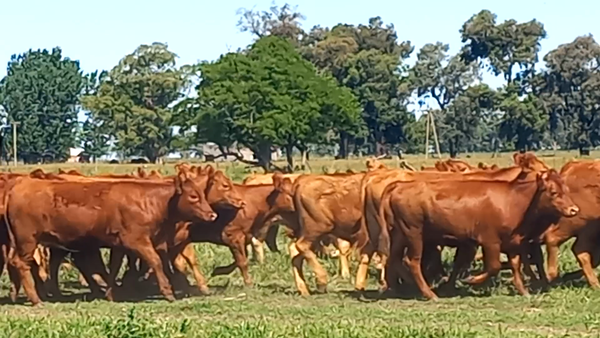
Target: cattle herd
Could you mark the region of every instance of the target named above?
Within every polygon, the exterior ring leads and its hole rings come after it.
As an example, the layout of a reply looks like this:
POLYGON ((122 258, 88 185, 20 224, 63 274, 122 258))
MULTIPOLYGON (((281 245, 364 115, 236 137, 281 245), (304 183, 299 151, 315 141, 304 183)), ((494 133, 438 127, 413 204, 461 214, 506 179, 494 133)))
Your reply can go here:
POLYGON ((89 287, 93 295, 112 300, 122 262, 127 257, 127 270, 119 282, 123 287, 136 285, 149 278, 154 278, 162 295, 168 300, 174 300, 174 291, 189 287, 185 275, 189 266, 200 294, 210 293, 206 281, 199 269, 192 243, 207 242, 228 246, 235 260, 231 265, 214 268, 213 275, 228 274, 238 267, 246 285, 253 284, 248 269, 248 244, 260 262, 264 259, 263 241, 273 250, 277 250, 274 239, 279 225, 284 225, 291 240, 289 247, 295 284, 301 295, 310 295, 303 273, 304 259, 315 273, 317 290, 326 291, 328 275, 318 260, 317 250, 329 243, 337 246, 342 277, 349 277, 349 253, 354 249, 360 254, 355 284, 356 290, 365 290, 369 265, 376 261, 380 291, 397 290, 408 284, 415 285, 426 299, 438 299, 430 286, 433 278, 444 278, 446 287, 454 287, 458 278, 477 258, 477 249, 482 246, 483 272, 464 279, 469 284, 480 284, 499 273, 503 266, 499 254, 506 253, 516 291, 528 295, 521 272, 521 267, 529 278, 547 285, 558 278, 558 247, 571 237, 576 237, 572 249, 590 285, 597 289, 600 285, 593 269, 599 258, 596 242, 600 233, 600 162, 585 160, 567 162, 558 173, 531 153, 515 153, 513 166, 502 168, 480 164, 477 168, 458 160, 438 161, 434 168, 388 168, 375 159, 367 160, 367 171, 326 174, 267 174, 248 177, 242 184, 235 184, 222 172, 210 166, 176 165, 176 175, 164 177, 154 171, 147 173, 140 168, 135 174, 84 176, 76 171, 48 173, 38 169, 28 174, 0 173, 0 190, 2 194, 0 236, 2 268, 6 265, 11 283, 10 297, 15 301, 21 287, 34 306, 43 300, 61 297, 57 273, 67 254, 80 272, 80 281, 89 287), (457 248, 449 277, 440 261, 442 247, 457 248), (100 248, 110 248, 108 270, 101 257, 100 248), (544 266, 541 244, 547 245, 547 272, 544 266), (537 274, 530 268, 536 266, 537 274))

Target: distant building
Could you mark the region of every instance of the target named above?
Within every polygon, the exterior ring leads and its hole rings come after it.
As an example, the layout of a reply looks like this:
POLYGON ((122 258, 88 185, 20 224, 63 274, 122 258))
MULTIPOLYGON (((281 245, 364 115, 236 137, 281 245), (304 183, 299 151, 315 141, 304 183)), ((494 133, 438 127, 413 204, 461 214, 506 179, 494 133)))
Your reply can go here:
MULTIPOLYGON (((234 156, 220 156, 221 152, 219 149, 218 145, 212 142, 208 142, 202 146, 202 152, 204 156, 204 161, 217 161, 221 162, 226 161, 234 161, 238 159, 234 156)), ((249 148, 243 147, 236 151, 242 156, 242 158, 245 160, 251 161, 255 159, 254 154, 249 148)), ((278 160, 282 155, 282 151, 276 147, 272 154, 272 160, 278 160)), ((231 149, 237 149, 234 145, 231 149)))
POLYGON ((67 163, 79 163, 84 149, 80 148, 69 148, 69 156, 67 160, 67 163))

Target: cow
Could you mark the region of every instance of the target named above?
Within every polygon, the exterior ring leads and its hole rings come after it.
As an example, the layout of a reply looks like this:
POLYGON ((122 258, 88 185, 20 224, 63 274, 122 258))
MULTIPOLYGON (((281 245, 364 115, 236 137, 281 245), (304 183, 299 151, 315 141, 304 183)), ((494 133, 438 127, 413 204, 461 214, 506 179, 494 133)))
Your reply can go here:
MULTIPOLYGON (((245 185, 234 184, 231 188, 244 198, 245 204, 243 212, 229 208, 224 208, 217 204, 210 204, 219 216, 217 220, 208 224, 200 224, 196 223, 190 226, 179 228, 171 250, 171 257, 176 257, 180 249, 186 247, 191 243, 205 242, 228 246, 234 258, 234 263, 223 267, 216 267, 213 272, 213 276, 227 274, 233 271, 236 267, 240 269, 245 285, 251 285, 252 281, 248 271, 246 251, 245 249, 253 234, 260 232, 262 228, 269 224, 266 222, 279 213, 277 205, 291 205, 291 197, 281 193, 282 189, 291 189, 291 179, 275 174, 273 178, 273 184, 245 185), (282 198, 288 200, 287 202, 277 201, 282 198)), ((202 293, 206 293, 207 289, 203 279, 195 275, 197 285, 202 293)), ((209 191, 207 198, 210 202, 212 198, 209 191)))
MULTIPOLYGON (((61 293, 58 284, 58 274, 61 263, 65 263, 67 269, 73 269, 72 265, 64 259, 68 251, 58 248, 45 248, 39 245, 34 253, 34 257, 40 268, 40 276, 42 280, 47 281, 47 285, 51 294, 55 297, 60 297, 61 293)), ((81 272, 79 275, 79 281, 82 286, 88 286, 92 289, 92 294, 99 294, 101 286, 106 288, 106 270, 99 267, 103 266, 102 260, 99 251, 92 253, 88 250, 83 252, 72 252, 73 260, 81 272), (96 264, 96 269, 90 269, 90 266, 96 264)), ((160 175, 154 169, 150 174, 146 174, 142 168, 138 167, 137 171, 133 174, 117 175, 113 176, 109 175, 86 177, 76 170, 71 170, 67 171, 59 169, 58 174, 46 173, 39 169, 34 170, 30 175, 37 178, 73 181, 88 181, 92 180, 97 181, 113 181, 121 179, 133 179, 137 178, 154 179, 161 179, 160 175)), ((20 285, 20 281, 13 281, 13 287, 11 290, 11 297, 14 301, 19 290, 20 285)))
POLYGON ((295 241, 290 243, 289 247, 296 286, 301 295, 308 296, 309 292, 302 271, 303 261, 306 259, 316 275, 318 291, 325 291, 327 283, 327 274, 318 261, 312 249, 314 244, 326 236, 331 235, 349 242, 354 245, 361 253, 368 242, 367 230, 360 227, 360 219, 362 212, 360 197, 360 182, 366 173, 357 174, 305 175, 297 178, 293 188, 294 206, 297 219, 296 227, 292 229, 295 241))
POLYGON ((484 249, 485 271, 468 279, 469 284, 480 284, 499 272, 501 265, 499 258, 501 250, 508 254, 513 272, 513 281, 520 294, 527 295, 520 272, 522 245, 527 243, 529 239, 539 236, 551 225, 550 220, 578 215, 579 207, 570 199, 569 190, 558 173, 552 169, 543 173, 528 172, 521 168, 522 172, 515 180, 509 181, 464 180, 460 181, 437 180, 429 181, 395 182, 386 187, 381 201, 380 218, 398 230, 399 238, 395 236, 394 240, 402 241, 407 247, 406 262, 417 285, 424 296, 431 300, 436 300, 437 296, 430 288, 424 279, 421 269, 421 259, 425 242, 442 243, 449 240, 453 242, 472 242, 480 244, 484 249))
MULTIPOLYGON (((315 248, 315 254, 320 255, 334 257, 338 257, 340 262, 340 274, 342 278, 346 279, 350 277, 349 264, 349 257, 351 250, 351 244, 342 239, 329 236, 321 241, 315 248)), ((262 244, 266 238, 267 243, 271 250, 276 249, 276 237, 279 227, 277 224, 273 224, 262 228, 268 231, 262 231, 257 237, 252 237, 252 246, 259 262, 262 263, 264 260, 264 252, 262 244)), ((243 182, 244 185, 248 185, 272 183, 274 174, 266 174, 262 175, 256 175, 247 177, 243 182)), ((385 166, 376 159, 367 159, 367 168, 370 165, 374 167, 385 166), (378 165, 372 161, 377 161, 378 165)), ((297 177, 304 174, 283 174, 283 177, 289 178, 293 183, 297 177)), ((281 220, 281 216, 276 216, 270 221, 273 223, 281 220)), ((293 233, 286 231, 288 237, 293 238, 293 233)), ((346 173, 355 173, 351 171, 346 171, 346 173)))
MULTIPOLYGON (((174 301, 171 285, 163 271, 163 266, 156 248, 157 238, 169 232, 168 225, 182 220, 187 221, 198 220, 213 221, 218 217, 206 200, 205 192, 209 175, 192 175, 188 170, 179 170, 174 182, 144 181, 103 182, 99 181, 80 182, 18 178, 5 199, 7 227, 16 251, 11 260, 11 264, 17 268, 26 293, 33 306, 42 303, 35 288, 30 273, 33 269, 35 279, 38 267, 32 256, 37 244, 41 243, 84 250, 104 245, 112 247, 123 247, 133 251, 143 258, 156 273, 161 292, 168 301, 174 301)), ((110 289, 114 284, 109 280, 107 296, 111 300, 110 289)))
MULTIPOLYGON (((466 173, 429 171, 413 172, 395 169, 379 170, 367 173, 361 182, 360 188, 363 213, 361 220, 362 226, 368 230, 371 247, 378 254, 381 260, 380 269, 380 287, 382 291, 388 288, 385 273, 385 267, 390 248, 390 237, 388 229, 382 225, 382 221, 379 217, 379 210, 383 192, 388 185, 396 181, 435 180, 443 179, 450 180, 488 180, 492 181, 499 180, 509 181, 513 180, 521 174, 521 167, 512 167, 495 171, 480 171, 466 173)), ((367 256, 361 257, 355 285, 357 290, 364 290, 366 286, 366 274, 372 253, 366 252, 367 256)), ((441 252, 434 247, 428 251, 439 261, 436 266, 441 267, 441 252)))
POLYGON ((453 159, 448 159, 443 161, 436 161, 434 167, 426 167, 422 166, 421 169, 423 171, 430 171, 451 172, 469 172, 477 170, 466 162, 461 160, 453 159))
MULTIPOLYGON (((547 256, 547 281, 552 282, 558 277, 558 258, 560 245, 572 237, 576 239, 571 249, 577 259, 588 282, 592 288, 599 289, 600 285, 593 269, 598 263, 599 259, 597 241, 600 235, 600 189, 597 183, 600 178, 600 162, 596 160, 585 160, 581 161, 570 161, 561 168, 560 174, 570 192, 570 196, 579 207, 580 211, 575 217, 563 218, 548 228, 542 235, 540 239, 546 246, 547 256)), ((538 270, 543 277, 543 258, 539 244, 536 248, 534 257, 538 270)))

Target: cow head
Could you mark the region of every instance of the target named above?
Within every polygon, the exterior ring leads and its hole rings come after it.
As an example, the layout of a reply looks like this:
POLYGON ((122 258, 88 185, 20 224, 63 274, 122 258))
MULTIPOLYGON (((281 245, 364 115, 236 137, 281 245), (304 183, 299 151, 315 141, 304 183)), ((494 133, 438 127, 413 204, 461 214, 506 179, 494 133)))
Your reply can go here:
POLYGON ((243 209, 246 203, 238 190, 230 179, 222 172, 218 170, 215 171, 212 166, 208 165, 203 169, 200 167, 197 168, 199 174, 202 173, 208 175, 209 179, 206 192, 207 199, 211 205, 230 207, 237 209, 243 209))
POLYGON ((386 169, 387 167, 376 158, 374 157, 367 159, 366 162, 367 171, 371 171, 381 169, 386 169))
POLYGON ((515 153, 513 156, 513 160, 515 165, 526 169, 530 171, 537 172, 544 172, 549 170, 549 168, 544 162, 539 159, 531 152, 525 153, 515 153))
POLYGON ((537 184, 541 194, 539 202, 543 207, 547 207, 556 211, 563 217, 572 217, 577 215, 579 211, 579 207, 575 204, 569 195, 569 188, 564 183, 560 175, 553 169, 549 169, 548 171, 537 173, 537 184))
POLYGON ((185 218, 193 219, 196 218, 202 221, 207 221, 211 222, 217 219, 217 215, 210 206, 207 200, 206 191, 208 183, 209 177, 208 175, 197 175, 185 167, 180 167, 174 181, 178 196, 177 209, 183 214, 185 218))
POLYGON ((274 189, 273 193, 268 197, 268 204, 279 212, 283 212, 287 211, 290 212, 295 210, 294 206, 293 197, 293 184, 290 178, 284 176, 280 172, 276 172, 272 177, 273 181, 274 189))

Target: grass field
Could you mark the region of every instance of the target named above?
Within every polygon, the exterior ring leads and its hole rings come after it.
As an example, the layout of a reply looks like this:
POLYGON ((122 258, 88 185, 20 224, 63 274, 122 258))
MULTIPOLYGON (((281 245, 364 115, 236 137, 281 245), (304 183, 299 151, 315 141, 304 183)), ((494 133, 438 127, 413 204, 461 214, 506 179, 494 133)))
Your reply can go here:
MULTIPOLYGON (((303 298, 295 293, 285 237, 279 236, 280 255, 266 250, 265 264, 251 263, 250 273, 255 283, 254 287, 244 287, 239 272, 209 279, 212 296, 187 298, 171 303, 158 299, 139 302, 122 302, 110 303, 102 300, 84 301, 85 289, 75 287, 76 275, 73 271, 63 271, 61 285, 69 301, 62 303, 45 303, 43 307, 33 309, 28 303, 14 305, 5 300, 0 307, 0 337, 379 337, 600 337, 600 293, 590 289, 585 282, 578 281, 554 287, 548 292, 535 292, 529 298, 516 295, 508 272, 503 272, 491 287, 476 289, 461 286, 457 295, 449 295, 436 302, 428 302, 413 294, 394 299, 359 298, 353 291, 353 281, 342 280, 337 273, 337 261, 333 259, 322 260, 330 275, 329 293, 303 298)), ((197 244, 196 248, 204 274, 208 277, 215 266, 228 264, 233 260, 228 249, 208 244, 197 244)), ((353 169, 358 170, 364 168, 364 160, 333 161, 319 159, 310 162, 313 172, 353 169)), ((78 167, 86 174, 97 172, 128 172, 136 169, 136 165, 63 165, 43 166, 48 171, 78 167)), ((577 265, 569 249, 570 242, 563 246, 560 259, 562 272, 577 270, 577 265)), ((505 166, 511 164, 511 154, 492 159, 489 155, 475 155, 468 160, 474 164, 482 161, 505 166)), ((224 170, 237 181, 247 174, 246 166, 218 164, 224 170)), ((558 168, 577 154, 561 153, 556 156, 542 158, 550 165, 558 168)), ((434 162, 408 156, 406 160, 416 167, 434 162)), ((6 297, 8 293, 7 276, 2 275, 0 297, 6 297)), ((310 269, 305 269, 310 285, 315 286, 310 269)), ((173 172, 172 165, 159 168, 166 174, 173 172)), ((373 268, 369 286, 376 289, 373 268)), ((17 171, 28 171, 36 167, 18 167, 17 171)), ((356 261, 354 257, 351 272, 356 273, 356 261)), ((389 160, 388 165, 394 165, 395 160, 389 160)))

